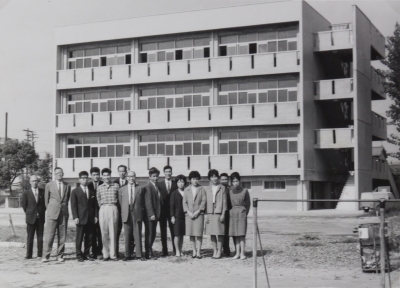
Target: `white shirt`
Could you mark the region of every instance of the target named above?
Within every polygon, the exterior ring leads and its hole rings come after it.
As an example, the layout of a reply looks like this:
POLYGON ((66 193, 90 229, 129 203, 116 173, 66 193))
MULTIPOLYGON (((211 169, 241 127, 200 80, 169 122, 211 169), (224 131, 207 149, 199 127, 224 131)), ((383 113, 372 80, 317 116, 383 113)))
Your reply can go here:
POLYGON ((125 183, 126 179, 121 179, 120 177, 120 186, 123 186, 125 183))
POLYGON ((32 191, 35 197, 36 202, 38 202, 38 188, 36 188, 36 189, 32 187, 32 191))
POLYGON ((62 181, 61 181, 56 181, 57 185, 57 189, 59 189, 61 197, 62 199, 63 197, 64 190, 63 183, 62 181))
POLYGON ((170 190, 172 187, 172 183, 171 179, 169 180, 165 179, 165 184, 168 192, 170 192, 170 190), (168 183, 169 185, 169 191, 168 188, 168 183))
POLYGON ((87 186, 83 186, 82 184, 82 188, 84 192, 86 195, 87 199, 89 199, 88 190, 87 186))
POLYGON ((218 186, 212 185, 213 199, 213 203, 217 202, 216 201, 216 196, 219 186, 217 185, 218 186))
POLYGON ((134 195, 135 188, 135 184, 132 184, 132 185, 128 183, 129 203, 131 206, 134 202, 135 193, 134 195))

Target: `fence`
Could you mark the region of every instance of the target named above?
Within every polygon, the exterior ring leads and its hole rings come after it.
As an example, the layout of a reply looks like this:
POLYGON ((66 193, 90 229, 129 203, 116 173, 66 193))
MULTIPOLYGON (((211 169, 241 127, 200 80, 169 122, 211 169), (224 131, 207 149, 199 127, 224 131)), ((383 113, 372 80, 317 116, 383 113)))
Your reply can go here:
MULTIPOLYGON (((257 236, 259 241, 261 250, 263 250, 259 230, 258 228, 257 215, 258 202, 337 202, 359 202, 357 203, 365 202, 365 200, 325 200, 321 199, 315 200, 280 199, 262 199, 254 198, 253 201, 253 268, 253 287, 257 288, 257 236)), ((380 263, 385 263, 386 250, 385 235, 385 231, 384 227, 385 223, 385 209, 386 203, 396 202, 400 204, 400 199, 393 199, 391 200, 382 199, 378 200, 368 200, 368 202, 375 202, 380 203, 380 227, 379 231, 380 239, 380 263)), ((380 288, 386 288, 386 264, 381 265, 381 283, 380 288)), ((262 252, 263 260, 267 283, 269 288, 271 287, 269 282, 264 255, 262 252)), ((388 283, 390 288, 391 288, 390 269, 390 264, 388 260, 389 269, 388 270, 388 283)))

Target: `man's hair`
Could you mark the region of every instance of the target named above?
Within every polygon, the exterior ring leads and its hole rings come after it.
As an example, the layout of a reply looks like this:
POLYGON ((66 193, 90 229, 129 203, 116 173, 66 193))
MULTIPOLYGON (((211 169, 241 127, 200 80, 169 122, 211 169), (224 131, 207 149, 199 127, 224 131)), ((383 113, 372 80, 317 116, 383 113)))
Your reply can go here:
POLYGON ((163 169, 164 173, 166 171, 164 170, 170 169, 172 172, 172 167, 170 165, 166 165, 163 169))
POLYGON ((102 176, 104 173, 107 173, 111 175, 112 171, 108 168, 103 168, 101 172, 102 176))
POLYGON ((81 178, 83 176, 87 176, 88 178, 89 175, 87 171, 81 171, 79 174, 79 178, 81 178))
POLYGON ((95 173, 99 173, 100 175, 100 169, 97 167, 93 167, 90 169, 90 173, 92 174, 95 173))
POLYGON ((229 177, 227 173, 221 173, 220 176, 221 177, 225 176, 226 177, 229 179, 229 177))
POLYGON ((60 167, 55 167, 54 169, 54 173, 56 170, 64 170, 60 167))
POLYGON ((217 176, 215 177, 219 178, 219 172, 217 170, 213 169, 211 169, 210 171, 209 169, 208 176, 209 181, 212 176, 217 176))
POLYGON ((153 167, 151 169, 150 167, 148 174, 149 172, 149 176, 153 175, 151 174, 155 174, 159 175, 160 173, 160 172, 157 168, 153 167))
POLYGON ((119 168, 121 168, 121 167, 125 169, 125 172, 127 172, 127 166, 123 165, 119 165, 117 169, 119 172, 119 168))

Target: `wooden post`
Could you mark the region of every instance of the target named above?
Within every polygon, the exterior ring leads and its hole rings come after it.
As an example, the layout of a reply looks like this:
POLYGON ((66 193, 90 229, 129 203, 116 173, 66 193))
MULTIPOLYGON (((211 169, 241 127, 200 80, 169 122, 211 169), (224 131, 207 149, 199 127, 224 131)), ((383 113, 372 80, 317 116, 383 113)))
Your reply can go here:
POLYGON ((255 198, 253 200, 253 288, 257 288, 257 212, 258 200, 259 199, 255 198))
POLYGON ((381 200, 380 205, 380 256, 381 276, 381 288, 385 288, 385 270, 386 266, 385 261, 385 253, 386 255, 385 248, 385 232, 384 228, 385 218, 385 199, 379 199, 381 200))
POLYGON ((13 235, 14 239, 16 236, 15 231, 12 220, 11 214, 9 214, 9 219, 12 230, 13 235))

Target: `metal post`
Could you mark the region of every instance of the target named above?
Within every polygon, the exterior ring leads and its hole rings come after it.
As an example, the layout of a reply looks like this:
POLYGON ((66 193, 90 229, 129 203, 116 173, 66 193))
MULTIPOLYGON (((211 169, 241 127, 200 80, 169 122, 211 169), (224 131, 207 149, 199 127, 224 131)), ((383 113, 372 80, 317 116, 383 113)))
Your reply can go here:
POLYGON ((253 274, 253 288, 257 288, 257 212, 258 200, 257 198, 253 198, 253 274))
POLYGON ((385 253, 386 255, 385 248, 385 232, 384 228, 385 218, 385 199, 380 199, 380 249, 380 256, 381 276, 381 288, 385 288, 385 270, 386 266, 385 261, 385 253))

